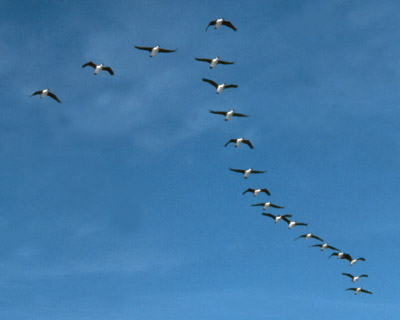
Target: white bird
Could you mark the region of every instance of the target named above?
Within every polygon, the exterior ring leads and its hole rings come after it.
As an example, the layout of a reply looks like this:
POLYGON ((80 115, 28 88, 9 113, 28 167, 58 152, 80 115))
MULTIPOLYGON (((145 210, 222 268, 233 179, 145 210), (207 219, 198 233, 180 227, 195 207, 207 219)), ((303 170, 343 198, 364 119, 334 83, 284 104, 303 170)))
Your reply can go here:
POLYGON ((366 261, 365 259, 361 257, 357 259, 353 259, 350 255, 351 254, 345 254, 343 257, 343 259, 345 259, 349 261, 350 262, 350 266, 352 266, 358 261, 366 261))
POLYGON ((248 178, 249 175, 253 173, 255 174, 264 173, 267 171, 262 171, 254 170, 251 168, 245 170, 243 169, 236 169, 228 168, 232 171, 242 173, 244 174, 244 178, 248 178))
POLYGON ((221 60, 220 60, 219 56, 215 57, 217 58, 211 59, 195 58, 195 60, 209 63, 210 65, 210 69, 214 68, 217 64, 221 64, 225 65, 234 64, 234 62, 229 62, 221 60))
POLYGON ((252 204, 252 206, 262 206, 263 208, 263 210, 267 210, 269 207, 278 208, 284 208, 284 207, 273 204, 270 202, 266 202, 264 203, 252 204))
POLYGON ((337 252, 331 254, 329 257, 330 258, 333 256, 337 256, 337 259, 343 259, 345 254, 346 256, 347 254, 342 251, 340 252, 337 253, 337 252))
POLYGON ((271 195, 269 191, 265 188, 261 189, 255 189, 249 188, 243 192, 243 195, 248 192, 252 192, 254 197, 258 195, 261 192, 263 192, 267 194, 267 195, 271 195))
POLYGON ((351 278, 353 283, 357 282, 361 277, 368 277, 368 275, 363 274, 359 276, 354 276, 348 273, 343 273, 341 274, 347 276, 351 278))
POLYGON ((40 98, 44 98, 44 97, 48 96, 52 98, 58 102, 61 103, 61 102, 56 95, 50 92, 48 88, 46 89, 40 90, 33 93, 30 97, 40 94, 40 98))
POLYGON ((206 29, 206 32, 209 27, 210 26, 214 25, 214 29, 218 29, 221 25, 224 25, 234 30, 235 31, 237 31, 237 29, 231 22, 227 21, 223 18, 220 18, 213 21, 210 21, 206 29))
POLYGON ((247 144, 252 150, 254 148, 250 141, 251 140, 247 140, 243 137, 236 139, 232 139, 228 141, 225 145, 225 147, 229 145, 227 144, 234 143, 235 143, 235 147, 237 147, 241 144, 243 143, 247 144))
POLYGON ((362 289, 362 287, 357 287, 359 288, 349 288, 345 290, 350 290, 354 291, 355 296, 356 295, 360 292, 369 293, 367 294, 372 294, 372 292, 362 289))
POLYGON ((93 68, 94 68, 94 75, 96 75, 102 71, 103 70, 104 70, 110 73, 110 75, 114 75, 114 74, 113 70, 109 67, 105 67, 103 63, 102 63, 99 65, 97 65, 90 61, 91 62, 88 62, 83 65, 82 64, 82 68, 86 68, 84 67, 89 66, 93 68))
POLYGON ((282 219, 288 223, 288 227, 289 229, 293 228, 293 227, 298 225, 299 226, 306 226, 309 224, 299 222, 293 221, 288 220, 287 218, 283 216, 282 219))
POLYGON ((309 234, 305 234, 301 235, 295 239, 293 240, 296 240, 300 238, 305 238, 303 239, 307 240, 311 238, 317 239, 318 240, 322 242, 323 242, 323 239, 319 238, 319 237, 312 234, 313 233, 307 233, 309 234))
POLYGON ((224 115, 225 117, 225 121, 227 121, 233 117, 250 117, 247 115, 234 112, 234 109, 227 111, 214 111, 210 110, 210 113, 215 114, 224 115))
POLYGON ((221 93, 225 88, 236 88, 239 86, 234 84, 227 85, 226 83, 218 84, 212 80, 204 78, 203 77, 202 81, 206 82, 212 85, 213 86, 217 89, 217 94, 221 93))
POLYGON ((325 243, 323 244, 317 244, 310 246, 313 247, 318 247, 322 248, 319 250, 324 251, 326 249, 330 249, 336 251, 340 251, 340 250, 336 248, 329 245, 327 244, 329 243, 325 243))
POLYGON ((283 215, 278 215, 276 216, 272 214, 268 213, 262 213, 262 215, 270 217, 274 219, 275 223, 279 222, 280 220, 285 218, 288 217, 292 217, 292 215, 287 215, 289 214, 283 215))
POLYGON ((144 47, 136 46, 134 47, 140 50, 150 51, 150 56, 151 57, 155 56, 158 52, 165 53, 169 53, 174 52, 178 49, 173 50, 163 49, 159 46, 161 45, 158 45, 154 47, 144 47))

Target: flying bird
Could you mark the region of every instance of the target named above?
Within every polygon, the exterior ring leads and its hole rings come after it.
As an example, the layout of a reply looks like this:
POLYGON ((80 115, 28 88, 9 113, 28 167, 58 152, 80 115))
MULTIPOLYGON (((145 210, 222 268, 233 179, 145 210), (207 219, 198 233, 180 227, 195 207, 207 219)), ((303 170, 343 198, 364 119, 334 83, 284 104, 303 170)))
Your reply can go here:
POLYGON ((270 202, 266 202, 264 203, 252 204, 252 206, 262 206, 263 208, 263 210, 267 210, 269 207, 278 208, 284 208, 284 207, 273 204, 270 202))
POLYGON ((305 240, 309 240, 307 239, 313 238, 318 240, 322 242, 323 242, 323 239, 319 238, 319 237, 312 234, 313 233, 307 233, 309 234, 305 234, 298 236, 300 237, 298 237, 293 240, 296 240, 300 238, 304 238, 305 240))
POLYGON ((343 259, 345 259, 349 261, 350 262, 350 266, 352 266, 358 261, 366 261, 365 259, 361 257, 357 259, 353 259, 349 254, 345 254, 343 257, 343 259))
POLYGON ((254 170, 251 168, 245 170, 243 169, 236 169, 228 168, 232 171, 242 173, 244 174, 244 178, 248 178, 249 175, 253 173, 255 174, 264 173, 267 171, 262 171, 254 170))
POLYGON ((281 218, 288 223, 288 228, 291 229, 295 226, 306 226, 309 224, 293 221, 291 221, 284 216, 281 218))
POLYGON ((262 213, 262 215, 270 217, 274 219, 275 223, 279 222, 280 220, 288 217, 292 217, 292 215, 287 215, 289 214, 283 215, 278 215, 276 216, 272 214, 268 213, 262 213))
POLYGON ((210 21, 206 29, 206 32, 208 28, 213 25, 215 30, 216 29, 217 29, 222 25, 226 26, 234 30, 235 31, 237 31, 237 29, 231 22, 227 21, 223 18, 219 18, 219 19, 212 21, 210 21))
POLYGON ((253 145, 251 144, 250 140, 247 140, 243 137, 236 139, 232 139, 228 141, 225 145, 226 148, 230 143, 235 143, 235 147, 237 147, 241 144, 244 143, 248 145, 251 149, 254 149, 253 145))
POLYGON ((350 290, 354 291, 355 296, 356 295, 360 292, 369 293, 367 294, 372 294, 372 292, 362 289, 362 287, 357 287, 359 288, 349 288, 345 290, 350 290))
POLYGON ((261 189, 255 189, 249 188, 243 192, 243 195, 247 193, 248 192, 252 192, 254 197, 258 195, 261 192, 263 192, 267 194, 267 195, 271 195, 269 191, 265 188, 261 189))
POLYGON ((48 96, 52 98, 58 102, 61 103, 57 96, 49 91, 49 88, 41 90, 40 90, 33 93, 30 97, 31 97, 35 95, 39 95, 40 93, 40 98, 44 98, 44 97, 48 96))
POLYGON ((227 85, 226 83, 218 84, 212 80, 204 78, 203 77, 202 81, 206 82, 212 85, 213 86, 217 89, 217 94, 221 93, 225 88, 236 88, 239 86, 234 84, 227 85))
POLYGON ((91 62, 88 62, 83 65, 82 64, 82 68, 89 66, 93 68, 94 68, 94 75, 96 75, 102 71, 103 70, 104 70, 110 73, 110 75, 114 75, 114 74, 113 70, 109 67, 105 67, 103 63, 102 63, 99 65, 97 65, 90 61, 91 62))
POLYGON ((233 109, 229 111, 214 111, 210 110, 210 113, 215 114, 224 115, 225 117, 225 121, 227 121, 233 117, 248 117, 248 115, 237 113, 234 112, 234 109, 233 109))
POLYGON ((357 282, 361 277, 368 277, 368 275, 363 274, 359 276, 354 276, 348 273, 343 273, 341 274, 347 276, 351 278, 353 283, 357 282))
POLYGON ((343 251, 339 252, 338 253, 336 252, 331 254, 328 258, 331 258, 333 256, 337 256, 337 259, 344 259, 344 256, 349 254, 343 252, 343 251))
POLYGON ((326 249, 330 249, 336 251, 340 251, 340 250, 336 248, 329 245, 327 244, 329 243, 326 243, 322 244, 316 244, 309 247, 320 247, 321 251, 324 251, 326 249))
POLYGON ((215 57, 217 58, 211 59, 195 58, 195 60, 203 62, 206 62, 210 64, 210 69, 214 68, 217 64, 221 64, 225 65, 234 64, 234 62, 229 62, 221 60, 220 60, 219 56, 215 57))
POLYGON ((150 51, 150 58, 157 54, 158 52, 165 53, 169 53, 174 52, 178 49, 173 50, 163 49, 159 46, 161 45, 158 45, 154 47, 144 47, 136 46, 134 47, 140 50, 150 51))

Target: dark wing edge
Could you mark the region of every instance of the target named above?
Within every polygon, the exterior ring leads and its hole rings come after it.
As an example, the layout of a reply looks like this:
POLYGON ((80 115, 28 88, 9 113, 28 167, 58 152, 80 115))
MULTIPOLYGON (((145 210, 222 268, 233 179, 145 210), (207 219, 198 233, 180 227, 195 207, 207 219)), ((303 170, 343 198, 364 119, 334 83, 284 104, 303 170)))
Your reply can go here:
POLYGON ((212 21, 211 21, 206 28, 205 32, 206 30, 207 32, 207 29, 211 26, 216 24, 216 20, 212 21))
POLYGON ((113 70, 109 67, 103 67, 103 70, 107 71, 111 74, 109 75, 114 75, 114 74, 113 70))
POLYGON ((229 21, 223 21, 223 22, 222 24, 234 30, 235 31, 237 31, 237 28, 229 21))
POLYGON ((96 65, 91 61, 89 62, 88 62, 83 65, 82 64, 82 68, 85 68, 86 66, 90 66, 94 68, 96 68, 96 65))
POLYGON ((61 103, 61 102, 56 95, 52 93, 49 91, 48 94, 48 96, 52 97, 54 99, 58 102, 61 103))

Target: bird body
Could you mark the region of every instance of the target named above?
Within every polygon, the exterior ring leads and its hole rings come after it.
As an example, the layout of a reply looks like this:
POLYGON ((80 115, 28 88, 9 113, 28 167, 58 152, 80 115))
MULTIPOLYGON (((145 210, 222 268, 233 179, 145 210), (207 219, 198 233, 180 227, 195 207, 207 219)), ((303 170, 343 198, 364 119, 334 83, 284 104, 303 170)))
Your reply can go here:
POLYGON ((327 243, 323 243, 325 244, 317 244, 310 246, 313 247, 320 247, 320 250, 323 251, 326 249, 330 249, 336 251, 340 251, 340 250, 331 246, 327 243))
POLYGON ((358 261, 365 261, 365 259, 361 257, 357 259, 353 259, 349 254, 345 254, 344 256, 343 254, 343 259, 345 259, 349 261, 350 262, 350 266, 352 266, 358 261))
POLYGON ((284 216, 282 218, 284 221, 288 223, 288 228, 291 229, 296 226, 306 226, 309 224, 293 221, 291 221, 284 216))
POLYGON ((224 65, 230 64, 234 64, 234 62, 229 62, 221 60, 219 56, 215 57, 217 58, 211 59, 195 58, 195 60, 200 61, 206 62, 210 64, 209 68, 212 69, 218 64, 226 64, 224 65))
POLYGON ((218 84, 212 80, 204 78, 203 77, 202 81, 205 82, 209 83, 217 89, 217 94, 221 93, 225 88, 237 88, 238 86, 239 85, 231 84, 227 85, 226 83, 218 84))

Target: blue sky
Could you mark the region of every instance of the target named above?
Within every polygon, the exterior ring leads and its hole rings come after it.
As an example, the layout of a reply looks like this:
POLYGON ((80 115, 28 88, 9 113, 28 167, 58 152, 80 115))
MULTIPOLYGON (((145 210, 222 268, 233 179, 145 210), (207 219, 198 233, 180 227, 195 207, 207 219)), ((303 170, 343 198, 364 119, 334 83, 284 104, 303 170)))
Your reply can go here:
POLYGON ((0 111, 0 161, 2 165, 0 191, 0 318, 5 319, 306 319, 337 319, 350 316, 354 319, 396 319, 399 311, 399 240, 400 137, 398 127, 399 111, 400 3, 393 1, 202 1, 150 1, 0 1, 0 84, 2 100, 0 111), (351 267, 310 246, 316 242, 292 239, 305 232, 313 232, 344 251, 368 259, 351 267), (292 214, 294 219, 310 225, 289 230, 283 222, 275 224, 250 204, 269 200, 286 208, 267 212, 292 214), (355 296, 344 289, 355 286, 341 272, 370 275, 357 283, 375 294, 355 296), (178 52, 148 58, 148 54, 133 47, 158 45, 178 52), (233 22, 238 32, 225 28, 204 30, 208 22, 221 16, 233 22), (236 64, 209 69, 206 63, 195 62, 194 57, 211 58, 218 56, 236 64), (201 77, 239 85, 239 89, 228 89, 219 95, 201 77), (233 109, 251 116, 226 121, 208 111, 233 109), (112 66, 114 77, 80 67, 88 61, 112 66), (267 169, 264 175, 253 175, 247 180, 227 168, 267 169), (252 141, 255 148, 224 146, 227 140, 244 136, 252 141), (63 103, 28 95, 48 87, 63 103), (267 187, 273 196, 241 194, 248 188, 267 187))

